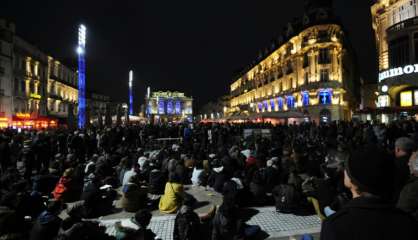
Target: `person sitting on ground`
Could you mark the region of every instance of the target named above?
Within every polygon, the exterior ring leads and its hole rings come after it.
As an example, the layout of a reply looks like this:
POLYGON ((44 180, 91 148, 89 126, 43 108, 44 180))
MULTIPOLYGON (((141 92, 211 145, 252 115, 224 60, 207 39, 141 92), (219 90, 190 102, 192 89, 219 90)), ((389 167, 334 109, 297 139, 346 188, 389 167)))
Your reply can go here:
POLYGON ((183 192, 184 194, 183 186, 180 179, 179 178, 175 172, 171 172, 169 175, 169 180, 166 184, 164 194, 161 198, 160 200, 159 207, 160 212, 164 213, 169 214, 175 213, 181 207, 183 199, 183 192))
POLYGON ((214 240, 221 240, 242 239, 244 236, 244 228, 243 223, 238 214, 239 210, 233 201, 225 197, 223 202, 216 214, 213 220, 213 225, 211 239, 214 240))
POLYGON ((132 176, 128 184, 124 185, 122 189, 122 197, 121 204, 123 209, 127 212, 136 212, 141 209, 145 208, 147 204, 147 191, 139 185, 139 180, 137 176, 132 176))
POLYGON ((138 228, 130 228, 122 226, 121 222, 117 222, 115 223, 116 233, 116 239, 119 240, 134 240, 138 239, 145 240, 155 240, 159 239, 151 230, 147 229, 147 228, 150 223, 152 216, 152 214, 147 210, 141 210, 140 212, 139 210, 131 220, 136 226, 138 228))
POLYGON ((194 211, 194 207, 197 201, 193 196, 189 194, 185 194, 184 198, 183 205, 180 209, 175 219, 174 229, 173 236, 173 240, 196 240, 200 238, 200 219, 198 215, 194 211))
POLYGON ((62 220, 58 216, 62 209, 63 205, 61 201, 57 201, 53 200, 53 201, 49 203, 47 209, 39 215, 31 231, 29 239, 32 240, 51 240, 55 239, 60 227, 62 220))
POLYGON ((394 173, 393 162, 385 151, 373 145, 369 145, 352 153, 346 163, 346 168, 344 174, 344 185, 352 191, 353 199, 343 207, 344 208, 332 215, 323 222, 321 232, 321 240, 350 240, 354 239, 359 240, 365 239, 369 240, 376 239, 382 240, 401 239, 418 239, 418 235, 416 225, 414 219, 396 208, 391 204, 393 191, 392 188, 394 181, 394 173))
POLYGON ((122 183, 122 186, 126 185, 126 183, 127 185, 132 176, 137 176, 140 170, 139 169, 139 165, 135 162, 134 164, 133 162, 132 168, 128 171, 125 172, 124 175, 122 183))
POLYGON ((59 180, 53 192, 52 193, 55 200, 61 200, 64 202, 66 202, 74 198, 73 194, 75 194, 72 180, 73 168, 69 168, 64 171, 63 175, 59 180))
POLYGON ((113 202, 116 198, 117 194, 115 190, 114 191, 110 185, 103 185, 99 177, 95 177, 92 181, 86 188, 82 195, 82 200, 84 200, 83 207, 84 205, 84 213, 86 218, 93 218, 106 215, 112 212, 113 208, 113 202))
POLYGON ((411 156, 409 164, 411 175, 411 177, 409 181, 406 185, 401 192, 399 200, 397 204, 398 208, 413 216, 418 223, 418 152, 414 152, 411 156))

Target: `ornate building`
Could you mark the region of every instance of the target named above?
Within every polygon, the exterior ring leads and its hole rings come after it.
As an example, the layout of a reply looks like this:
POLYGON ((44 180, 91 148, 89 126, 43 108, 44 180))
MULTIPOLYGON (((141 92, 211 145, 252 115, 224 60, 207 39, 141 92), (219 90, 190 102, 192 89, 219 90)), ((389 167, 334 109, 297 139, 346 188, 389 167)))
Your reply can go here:
POLYGON ((71 113, 76 117, 76 113, 78 98, 78 81, 77 72, 64 65, 59 61, 50 56, 48 58, 48 73, 47 96, 47 103, 48 115, 60 119, 63 123, 67 124, 66 120, 67 120, 70 111, 75 111, 71 113))
POLYGON ((261 53, 256 63, 245 69, 230 86, 231 96, 230 106, 226 111, 231 118, 250 118, 267 120, 296 121, 311 119, 317 121, 325 121, 347 119, 351 119, 351 110, 356 109, 359 103, 359 79, 353 54, 351 47, 342 27, 338 20, 332 13, 332 0, 309 1, 305 0, 305 13, 303 18, 288 24, 283 33, 273 45, 261 53))
POLYGON ((192 110, 193 99, 189 97, 186 97, 184 93, 165 91, 167 92, 158 91, 150 93, 146 96, 145 103, 147 107, 146 110, 146 115, 150 122, 158 123, 161 122, 181 122, 187 120, 191 122, 192 121, 193 109, 192 110))
POLYGON ((378 53, 379 71, 378 95, 377 107, 380 108, 380 117, 382 122, 387 122, 391 120, 414 115, 418 112, 418 8, 416 0, 379 0, 371 7, 373 26, 375 33, 378 53))

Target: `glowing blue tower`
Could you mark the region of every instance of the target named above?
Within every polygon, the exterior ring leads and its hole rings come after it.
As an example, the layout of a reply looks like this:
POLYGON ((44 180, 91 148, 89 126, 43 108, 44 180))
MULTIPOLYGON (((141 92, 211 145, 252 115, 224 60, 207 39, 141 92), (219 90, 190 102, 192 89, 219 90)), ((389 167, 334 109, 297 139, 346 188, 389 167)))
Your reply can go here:
POLYGON ((86 70, 85 61, 85 57, 86 35, 86 28, 82 23, 79 27, 78 32, 78 46, 77 50, 78 56, 78 127, 81 129, 85 128, 86 124, 86 102, 85 93, 86 75, 85 68, 86 70))
POLYGON ((132 90, 133 78, 133 73, 132 69, 129 73, 129 115, 133 115, 133 94, 132 90))

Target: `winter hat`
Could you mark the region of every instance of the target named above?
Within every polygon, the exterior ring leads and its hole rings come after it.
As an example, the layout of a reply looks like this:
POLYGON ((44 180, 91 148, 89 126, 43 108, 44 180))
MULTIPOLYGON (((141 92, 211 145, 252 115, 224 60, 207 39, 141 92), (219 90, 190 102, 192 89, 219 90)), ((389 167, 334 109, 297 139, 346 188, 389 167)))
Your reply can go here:
POLYGON ((377 196, 385 197, 392 192, 394 183, 394 169, 393 162, 389 155, 382 149, 374 145, 368 145, 363 148, 352 152, 346 163, 346 171, 352 182, 363 191, 373 194, 377 196))

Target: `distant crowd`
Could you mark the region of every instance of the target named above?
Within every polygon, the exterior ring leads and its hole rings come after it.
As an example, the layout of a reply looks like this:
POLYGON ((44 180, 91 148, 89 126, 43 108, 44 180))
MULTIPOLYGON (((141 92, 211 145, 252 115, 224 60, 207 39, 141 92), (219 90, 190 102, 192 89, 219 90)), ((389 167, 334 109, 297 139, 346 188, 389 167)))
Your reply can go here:
POLYGON ((157 210, 163 214, 176 214, 173 236, 173 240, 218 240, 257 239, 264 226, 247 225, 241 210, 253 207, 274 206, 279 214, 316 215, 322 219, 321 240, 366 239, 418 239, 418 124, 414 121, 401 121, 387 125, 366 123, 338 122, 324 124, 306 123, 298 125, 279 125, 246 123, 242 124, 176 124, 121 126, 100 129, 93 127, 84 130, 70 131, 65 129, 35 130, 18 131, 13 129, 0 130, 0 240, 105 239, 161 239, 149 229, 153 211, 157 210), (222 194, 223 200, 221 206, 214 206, 205 214, 197 214, 194 209, 198 204, 196 198, 185 190, 190 186, 203 188, 222 194), (116 212, 115 201, 120 201, 123 211, 135 213, 131 221, 135 227, 127 226, 120 222, 115 223, 116 234, 109 235, 96 219, 116 212))

